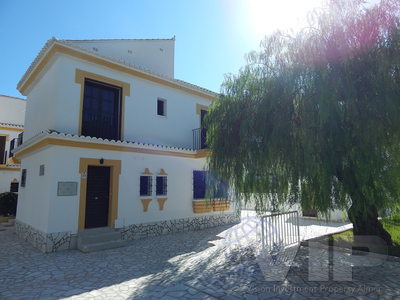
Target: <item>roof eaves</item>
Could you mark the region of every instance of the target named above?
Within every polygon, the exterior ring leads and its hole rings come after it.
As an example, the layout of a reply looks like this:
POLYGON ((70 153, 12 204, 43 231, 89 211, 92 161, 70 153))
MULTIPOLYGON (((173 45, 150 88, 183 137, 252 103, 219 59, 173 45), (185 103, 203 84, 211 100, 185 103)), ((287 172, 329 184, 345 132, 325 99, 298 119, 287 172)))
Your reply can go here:
POLYGON ((57 40, 58 43, 64 45, 69 46, 74 49, 81 51, 100 58, 108 60, 112 62, 121 64, 134 70, 165 80, 176 83, 176 84, 185 86, 191 89, 196 89, 200 91, 205 92, 217 98, 219 94, 215 92, 199 86, 189 83, 185 81, 166 76, 162 74, 154 72, 142 67, 137 65, 133 65, 125 61, 109 56, 103 55, 85 48, 75 45, 71 43, 66 40, 57 40))
POLYGON ((29 76, 37 66, 41 60, 45 55, 48 51, 54 44, 57 40, 55 37, 53 37, 47 41, 38 54, 32 62, 20 80, 17 85, 17 89, 20 90, 20 88, 27 79, 29 76))
POLYGON ((179 147, 164 145, 155 144, 140 142, 124 140, 111 140, 93 137, 87 136, 81 136, 73 134, 67 133, 63 133, 53 130, 44 130, 42 131, 23 143, 22 145, 14 149, 14 153, 18 152, 48 137, 54 137, 62 139, 69 140, 81 141, 91 143, 109 144, 116 145, 123 145, 140 148, 147 149, 159 150, 170 151, 178 153, 195 154, 196 152, 195 150, 188 148, 179 147))
POLYGON ((5 97, 14 99, 19 100, 23 100, 25 101, 28 100, 23 98, 11 96, 2 94, 0 94, 0 97, 5 97))
POLYGON ((173 78, 160 74, 153 72, 139 66, 130 64, 128 62, 121 60, 108 56, 102 55, 98 53, 76 45, 68 40, 58 40, 54 37, 48 40, 32 63, 24 74, 20 81, 18 83, 17 88, 19 91, 21 87, 35 69, 40 62, 45 56, 48 51, 56 44, 58 44, 90 55, 96 57, 107 60, 113 63, 116 63, 129 68, 135 71, 161 79, 187 88, 192 90, 196 90, 202 93, 206 93, 212 97, 218 98, 219 94, 205 88, 189 83, 185 81, 173 78))
POLYGON ((15 128, 19 128, 23 129, 24 127, 25 126, 20 124, 6 123, 0 122, 0 126, 5 127, 15 128))
POLYGON ((61 41, 78 42, 95 42, 100 41, 98 42, 107 41, 168 41, 175 40, 175 36, 172 37, 172 38, 152 39, 80 39, 76 40, 72 39, 67 39, 61 41))

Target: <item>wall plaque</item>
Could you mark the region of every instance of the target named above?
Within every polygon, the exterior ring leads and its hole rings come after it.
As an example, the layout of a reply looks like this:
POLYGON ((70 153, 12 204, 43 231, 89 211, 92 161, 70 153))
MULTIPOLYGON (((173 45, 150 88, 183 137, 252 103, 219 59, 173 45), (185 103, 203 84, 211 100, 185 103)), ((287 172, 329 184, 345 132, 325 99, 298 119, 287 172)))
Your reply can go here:
POLYGON ((58 182, 58 185, 57 196, 73 196, 77 195, 77 182, 58 182))

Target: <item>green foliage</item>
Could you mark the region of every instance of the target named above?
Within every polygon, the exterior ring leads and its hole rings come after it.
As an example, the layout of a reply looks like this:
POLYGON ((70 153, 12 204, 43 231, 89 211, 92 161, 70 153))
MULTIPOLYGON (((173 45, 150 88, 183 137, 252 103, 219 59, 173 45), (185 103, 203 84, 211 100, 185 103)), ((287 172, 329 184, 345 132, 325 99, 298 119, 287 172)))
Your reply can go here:
POLYGON ((385 218, 382 219, 381 222, 386 230, 390 233, 394 243, 399 249, 400 251, 400 214, 398 214, 393 216, 385 218))
POLYGON ((312 207, 325 214, 331 209, 352 207, 358 212, 368 214, 372 205, 378 209, 394 207, 399 204, 400 188, 400 27, 399 17, 400 7, 398 1, 382 1, 373 7, 366 8, 361 0, 339 0, 326 2, 326 6, 310 14, 309 26, 296 34, 278 32, 262 41, 262 50, 248 54, 248 64, 236 75, 226 76, 220 98, 213 106, 206 118, 207 134, 207 143, 212 153, 209 159, 209 167, 234 186, 238 197, 246 200, 255 199, 258 208, 277 209, 284 203, 302 203, 302 207, 312 207))
POLYGON ((1 193, 0 196, 0 216, 14 216, 16 215, 17 203, 17 194, 9 192, 5 192, 7 193, 1 193))
MULTIPOLYGON (((391 255, 400 257, 400 214, 395 214, 393 216, 381 219, 381 222, 386 230, 389 232, 393 240, 393 245, 389 245, 388 250, 388 254, 391 255)), ((323 242, 329 240, 331 236, 335 241, 335 246, 340 247, 347 248, 351 249, 354 243, 354 239, 353 230, 350 230, 335 234, 334 234, 329 237, 325 237, 320 240, 323 242)))

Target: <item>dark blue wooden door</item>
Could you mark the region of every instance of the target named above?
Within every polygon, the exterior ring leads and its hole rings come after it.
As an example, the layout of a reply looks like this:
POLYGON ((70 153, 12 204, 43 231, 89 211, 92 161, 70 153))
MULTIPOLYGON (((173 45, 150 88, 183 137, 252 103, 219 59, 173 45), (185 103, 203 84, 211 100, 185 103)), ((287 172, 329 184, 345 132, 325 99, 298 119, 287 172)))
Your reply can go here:
POLYGON ((85 228, 104 227, 108 225, 109 199, 110 183, 110 167, 96 166, 89 166, 87 176, 86 204, 85 223, 85 228))

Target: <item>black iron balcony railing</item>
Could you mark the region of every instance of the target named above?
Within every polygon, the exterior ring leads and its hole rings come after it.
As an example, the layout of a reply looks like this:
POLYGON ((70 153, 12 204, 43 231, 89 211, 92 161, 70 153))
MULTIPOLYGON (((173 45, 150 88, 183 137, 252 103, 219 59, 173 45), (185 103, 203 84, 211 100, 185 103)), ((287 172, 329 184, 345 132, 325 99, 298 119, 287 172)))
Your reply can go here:
POLYGON ((11 140, 10 143, 9 152, 9 156, 10 158, 14 156, 13 155, 12 151, 15 147, 16 138, 15 140, 15 138, 11 140))
POLYGON ((206 129, 202 128, 197 128, 192 130, 193 134, 193 148, 194 150, 205 149, 207 148, 206 139, 206 129))
POLYGON ((18 136, 18 137, 13 139, 10 141, 9 152, 9 156, 10 158, 14 156, 12 152, 13 149, 19 146, 23 143, 23 132, 21 132, 18 136))
POLYGON ((20 146, 23 142, 23 132, 22 132, 18 135, 17 146, 20 146))

